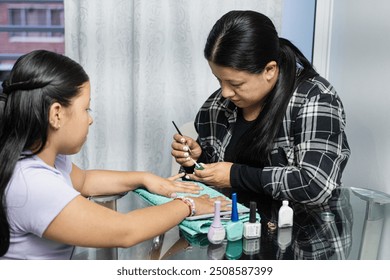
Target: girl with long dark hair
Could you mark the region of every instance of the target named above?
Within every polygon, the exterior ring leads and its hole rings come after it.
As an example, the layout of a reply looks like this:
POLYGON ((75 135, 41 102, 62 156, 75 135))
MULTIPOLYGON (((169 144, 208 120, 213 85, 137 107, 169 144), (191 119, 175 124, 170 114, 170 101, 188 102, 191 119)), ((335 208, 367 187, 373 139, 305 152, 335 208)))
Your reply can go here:
MULTIPOLYGON (((78 152, 86 140, 89 127, 93 121, 90 115, 90 87, 89 78, 81 66, 66 56, 38 49, 19 58, 12 69, 9 79, 3 82, 3 91, 0 96, 0 259, 70 259, 74 245, 89 247, 127 247, 161 234, 179 223, 187 216, 214 212, 213 200, 206 196, 196 197, 181 197, 159 206, 143 208, 123 214, 94 203, 85 197, 89 196, 114 194, 130 191, 142 186, 154 193, 175 198, 178 192, 197 193, 200 189, 193 184, 176 181, 182 174, 166 179, 147 172, 134 172, 99 170, 83 170, 72 163, 69 156, 78 152)), ((222 204, 228 210, 226 199, 222 204)))

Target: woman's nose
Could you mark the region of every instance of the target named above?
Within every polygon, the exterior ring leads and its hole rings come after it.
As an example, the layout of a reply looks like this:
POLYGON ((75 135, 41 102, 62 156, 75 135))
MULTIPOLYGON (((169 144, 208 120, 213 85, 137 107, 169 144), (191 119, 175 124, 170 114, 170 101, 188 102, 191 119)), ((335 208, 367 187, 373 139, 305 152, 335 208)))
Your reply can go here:
POLYGON ((235 94, 234 90, 233 90, 229 87, 225 85, 221 85, 222 95, 225 98, 230 98, 234 96, 235 94))

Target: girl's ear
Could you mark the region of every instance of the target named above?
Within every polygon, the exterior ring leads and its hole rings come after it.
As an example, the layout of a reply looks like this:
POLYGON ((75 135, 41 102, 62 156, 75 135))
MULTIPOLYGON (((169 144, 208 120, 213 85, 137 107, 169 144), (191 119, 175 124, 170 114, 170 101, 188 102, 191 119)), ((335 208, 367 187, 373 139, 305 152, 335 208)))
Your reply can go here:
POLYGON ((269 81, 273 79, 277 76, 278 70, 278 66, 276 62, 277 61, 271 61, 265 66, 264 70, 265 79, 269 81))
POLYGON ((50 127, 56 130, 57 130, 61 127, 60 122, 61 118, 60 117, 62 110, 63 109, 61 104, 57 102, 55 102, 50 106, 49 115, 49 123, 50 127))

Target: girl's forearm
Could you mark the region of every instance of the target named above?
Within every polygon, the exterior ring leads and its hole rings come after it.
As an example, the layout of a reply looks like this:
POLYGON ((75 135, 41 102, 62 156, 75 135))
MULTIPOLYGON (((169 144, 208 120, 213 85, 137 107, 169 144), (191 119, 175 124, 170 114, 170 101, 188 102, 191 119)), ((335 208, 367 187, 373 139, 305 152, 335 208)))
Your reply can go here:
POLYGON ((81 193, 85 196, 104 195, 114 194, 133 190, 143 185, 144 179, 148 173, 139 171, 121 171, 99 170, 87 170, 85 178, 84 183, 81 189, 81 193))

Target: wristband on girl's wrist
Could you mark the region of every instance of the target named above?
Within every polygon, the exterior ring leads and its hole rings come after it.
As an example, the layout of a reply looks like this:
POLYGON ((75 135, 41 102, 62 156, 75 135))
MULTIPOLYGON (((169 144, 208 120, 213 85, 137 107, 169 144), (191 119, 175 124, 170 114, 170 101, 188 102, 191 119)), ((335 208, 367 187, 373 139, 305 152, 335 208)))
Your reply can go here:
POLYGON ((178 197, 173 200, 180 200, 184 202, 189 208, 189 215, 186 217, 190 217, 195 215, 196 214, 196 210, 195 203, 193 199, 188 197, 178 197))

